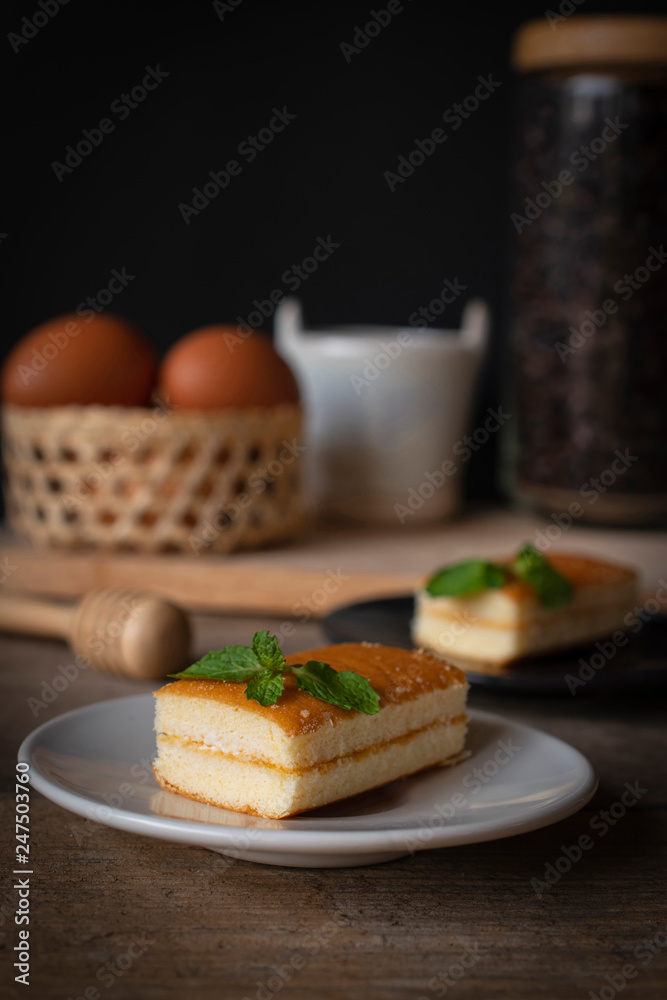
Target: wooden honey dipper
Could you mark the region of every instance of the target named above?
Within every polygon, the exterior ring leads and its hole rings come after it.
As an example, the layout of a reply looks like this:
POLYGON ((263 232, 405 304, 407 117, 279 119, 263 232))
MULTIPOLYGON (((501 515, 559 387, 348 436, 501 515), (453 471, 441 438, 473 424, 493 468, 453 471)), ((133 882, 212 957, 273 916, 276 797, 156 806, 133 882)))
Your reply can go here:
POLYGON ((139 679, 156 679, 181 669, 186 665, 190 644, 190 628, 188 619, 180 608, 156 595, 129 588, 117 587, 91 590, 77 605, 69 606, 12 595, 0 595, 0 631, 63 638, 68 640, 76 653, 81 655, 94 667, 102 671, 130 676, 139 679))

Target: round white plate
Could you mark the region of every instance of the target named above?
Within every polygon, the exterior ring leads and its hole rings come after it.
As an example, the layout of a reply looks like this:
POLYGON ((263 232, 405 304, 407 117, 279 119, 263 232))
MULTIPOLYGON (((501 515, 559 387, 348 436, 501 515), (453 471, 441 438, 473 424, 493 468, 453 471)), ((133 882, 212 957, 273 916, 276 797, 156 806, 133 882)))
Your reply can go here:
POLYGON ((233 857, 269 864, 299 867, 348 867, 389 861, 423 849, 445 847, 491 840, 531 831, 556 822, 578 811, 593 795, 598 784, 593 769, 585 757, 569 745, 545 733, 489 713, 471 711, 467 747, 471 755, 454 766, 432 769, 327 807, 286 820, 263 819, 208 806, 162 790, 152 777, 151 762, 155 753, 153 726, 154 700, 151 693, 101 702, 64 714, 40 726, 22 742, 18 757, 29 764, 31 786, 59 805, 90 820, 143 835, 208 848, 233 857))

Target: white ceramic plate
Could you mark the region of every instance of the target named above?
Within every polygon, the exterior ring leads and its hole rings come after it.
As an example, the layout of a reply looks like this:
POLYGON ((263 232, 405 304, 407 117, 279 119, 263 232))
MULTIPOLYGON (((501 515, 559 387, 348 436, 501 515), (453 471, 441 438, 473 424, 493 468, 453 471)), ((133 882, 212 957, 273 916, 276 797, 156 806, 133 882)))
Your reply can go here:
POLYGON ((208 806, 162 790, 153 779, 150 764, 155 752, 152 695, 146 694, 97 703, 59 716, 36 729, 19 747, 19 760, 29 763, 32 787, 61 806, 88 819, 147 836, 209 848, 229 856, 270 864, 299 867, 349 867, 393 860, 418 850, 487 841, 534 830, 561 820, 579 810, 593 796, 598 782, 588 760, 566 743, 537 730, 488 713, 472 711, 467 745, 472 755, 454 766, 437 768, 289 820, 267 820, 208 806))

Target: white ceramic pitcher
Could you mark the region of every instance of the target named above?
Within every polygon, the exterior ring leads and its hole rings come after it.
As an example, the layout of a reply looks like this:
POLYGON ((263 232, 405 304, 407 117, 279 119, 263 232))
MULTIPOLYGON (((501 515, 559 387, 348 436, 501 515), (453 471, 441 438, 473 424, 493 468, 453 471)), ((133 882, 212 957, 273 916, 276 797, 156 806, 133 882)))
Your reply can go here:
POLYGON ((480 299, 469 302, 463 312, 461 330, 444 330, 362 326, 305 330, 299 301, 291 297, 278 306, 275 316, 275 345, 299 379, 306 412, 306 484, 316 512, 368 521, 402 524, 428 521, 453 515, 459 509, 466 450, 462 443, 470 415, 476 377, 486 347, 489 323, 488 307, 480 299))

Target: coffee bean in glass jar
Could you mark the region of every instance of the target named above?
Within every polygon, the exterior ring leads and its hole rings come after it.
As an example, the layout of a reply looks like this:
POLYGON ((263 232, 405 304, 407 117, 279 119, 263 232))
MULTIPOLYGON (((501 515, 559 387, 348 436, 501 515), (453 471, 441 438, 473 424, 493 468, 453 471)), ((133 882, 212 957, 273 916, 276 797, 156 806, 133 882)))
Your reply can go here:
POLYGON ((549 513, 570 510, 578 519, 617 523, 651 523, 667 519, 667 17, 585 17, 578 15, 552 27, 546 19, 524 25, 515 38, 514 65, 521 75, 517 104, 512 225, 515 236, 513 299, 512 369, 515 417, 510 474, 514 496, 549 513))

